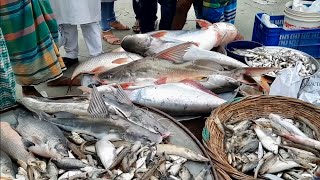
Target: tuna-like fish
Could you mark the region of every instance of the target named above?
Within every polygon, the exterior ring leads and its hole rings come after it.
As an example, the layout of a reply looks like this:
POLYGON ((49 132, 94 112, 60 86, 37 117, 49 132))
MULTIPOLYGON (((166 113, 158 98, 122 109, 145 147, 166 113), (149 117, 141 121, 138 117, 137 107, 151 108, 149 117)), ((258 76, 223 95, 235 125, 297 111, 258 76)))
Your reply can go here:
POLYGON ((15 110, 15 115, 18 123, 17 124, 16 129, 23 138, 32 143, 27 149, 35 154, 45 157, 52 158, 59 158, 64 156, 68 156, 66 140, 61 130, 56 126, 52 124, 35 118, 32 113, 21 109, 15 110))
POLYGON ((204 88, 197 88, 197 84, 194 82, 190 82, 196 85, 193 86, 186 83, 173 83, 151 86, 145 87, 140 89, 136 89, 128 93, 130 98, 133 102, 147 106, 151 106, 171 114, 178 115, 197 114, 201 114, 210 113, 213 109, 226 102, 226 101, 211 93, 203 87, 204 88))
POLYGON ((89 101, 87 97, 82 97, 78 97, 70 98, 57 100, 53 100, 45 98, 33 97, 22 97, 21 101, 24 106, 31 110, 34 110, 40 112, 42 111, 48 113, 54 113, 59 112, 63 110, 63 111, 75 114, 79 116, 85 116, 89 115, 87 111, 89 103, 89 101))
POLYGON ((5 179, 14 179, 15 177, 13 169, 12 162, 9 156, 4 152, 0 149, 0 177, 5 179))
POLYGON ((77 76, 84 73, 88 74, 95 73, 101 71, 105 71, 113 68, 123 64, 127 64, 128 63, 142 58, 142 57, 138 55, 133 53, 123 52, 111 52, 109 53, 105 53, 98 56, 96 56, 86 61, 79 64, 74 71, 71 77, 71 79, 73 79, 77 76))
POLYGON ((7 122, 0 122, 0 135, 1 139, 0 144, 1 150, 2 150, 13 159, 16 160, 19 165, 25 170, 27 170, 27 166, 29 165, 37 167, 40 171, 44 172, 46 169, 46 164, 45 162, 36 160, 36 159, 33 154, 28 152, 26 149, 21 137, 15 130, 13 130, 7 122))

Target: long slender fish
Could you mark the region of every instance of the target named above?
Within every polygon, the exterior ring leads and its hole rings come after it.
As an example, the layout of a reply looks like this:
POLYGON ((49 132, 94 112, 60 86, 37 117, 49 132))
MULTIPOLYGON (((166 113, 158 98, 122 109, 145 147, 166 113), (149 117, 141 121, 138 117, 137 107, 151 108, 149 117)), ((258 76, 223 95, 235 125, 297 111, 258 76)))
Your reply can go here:
POLYGON ((52 100, 44 98, 34 97, 22 97, 21 100, 22 104, 28 108, 29 109, 38 111, 42 111, 48 113, 55 113, 61 111, 69 112, 80 116, 85 116, 89 115, 87 111, 89 103, 89 101, 87 97, 83 98, 83 97, 64 99, 58 100, 52 100))
POLYGON ((80 63, 76 68, 73 73, 71 77, 71 79, 73 79, 77 76, 84 73, 89 73, 87 74, 95 73, 99 71, 105 71, 113 68, 123 64, 127 64, 128 63, 142 58, 141 56, 133 53, 123 52, 111 52, 109 53, 105 53, 87 60, 87 61, 80 63))

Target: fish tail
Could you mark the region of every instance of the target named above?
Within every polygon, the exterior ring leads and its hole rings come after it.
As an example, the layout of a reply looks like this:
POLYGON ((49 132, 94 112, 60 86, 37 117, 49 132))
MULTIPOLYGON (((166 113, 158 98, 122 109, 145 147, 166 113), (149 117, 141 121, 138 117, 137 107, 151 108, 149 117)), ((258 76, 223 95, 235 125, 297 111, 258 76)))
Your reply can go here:
POLYGON ((253 81, 259 85, 266 93, 269 93, 270 89, 270 87, 267 81, 261 77, 262 75, 273 71, 278 70, 278 68, 257 67, 256 67, 250 67, 246 68, 243 68, 234 70, 233 73, 232 77, 239 81, 247 84, 253 81))

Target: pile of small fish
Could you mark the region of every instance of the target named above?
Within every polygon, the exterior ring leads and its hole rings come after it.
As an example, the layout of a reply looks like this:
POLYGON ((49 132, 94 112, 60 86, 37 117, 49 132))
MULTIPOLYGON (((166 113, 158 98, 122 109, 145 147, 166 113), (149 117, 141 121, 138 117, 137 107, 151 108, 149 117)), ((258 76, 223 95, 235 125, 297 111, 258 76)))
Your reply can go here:
MULTIPOLYGON (((308 76, 314 74, 317 70, 317 68, 315 64, 311 61, 311 57, 309 57, 296 51, 284 48, 278 49, 279 50, 270 51, 270 48, 266 47, 256 47, 258 48, 250 49, 236 49, 232 52, 234 53, 246 57, 246 60, 249 66, 254 67, 273 67, 281 69, 279 70, 286 68, 292 68, 296 66, 298 62, 302 63, 301 71, 300 69, 299 75, 303 77, 308 76)), ((278 71, 276 71, 268 73, 268 75, 275 77, 278 71)))
MULTIPOLYGON (((0 122, 1 169, 1 177, 14 177, 15 175, 12 165, 11 159, 19 165, 19 171, 15 176, 19 179, 107 179, 127 180, 132 179, 164 179, 193 179, 187 168, 184 166, 187 160, 202 162, 206 162, 210 160, 189 149, 171 144, 166 144, 171 132, 156 117, 154 113, 133 104, 128 98, 121 88, 113 88, 107 93, 102 93, 94 86, 90 97, 86 96, 64 97, 59 100, 53 100, 42 98, 23 97, 21 102, 27 109, 17 109, 14 113, 17 123, 11 125, 6 122, 0 122)), ((207 170, 200 173, 198 178, 203 179, 207 170)), ((157 115, 161 120, 164 116, 157 115)))
POLYGON ((298 116, 297 119, 301 121, 295 121, 281 117, 278 115, 271 113, 268 118, 260 118, 255 120, 235 121, 224 124, 225 138, 225 146, 228 162, 234 167, 240 171, 249 175, 253 175, 255 178, 260 177, 273 180, 284 179, 292 180, 295 179, 311 179, 320 162, 320 141, 319 143, 320 136, 319 129, 316 127, 305 118, 298 116))
POLYGON ((203 180, 208 169, 204 169, 195 178, 185 166, 185 164, 188 160, 202 162, 208 162, 209 160, 201 155, 189 149, 170 144, 141 143, 141 141, 137 141, 133 144, 127 141, 116 141, 110 142, 106 136, 99 140, 93 140, 87 141, 82 137, 89 138, 86 135, 82 136, 75 132, 66 133, 67 140, 59 129, 55 126, 45 121, 35 119, 28 113, 21 110, 16 110, 20 113, 26 115, 26 119, 17 116, 18 124, 15 131, 7 122, 0 122, 1 142, 0 156, 1 178, 12 179, 57 179, 62 180, 66 179, 70 180, 79 179, 112 179, 119 180, 142 179, 161 179, 165 178, 174 180, 178 179, 196 179, 203 180), (19 166, 17 174, 15 172, 11 158, 16 161, 19 166), (27 139, 34 139, 28 146, 24 144, 27 139))

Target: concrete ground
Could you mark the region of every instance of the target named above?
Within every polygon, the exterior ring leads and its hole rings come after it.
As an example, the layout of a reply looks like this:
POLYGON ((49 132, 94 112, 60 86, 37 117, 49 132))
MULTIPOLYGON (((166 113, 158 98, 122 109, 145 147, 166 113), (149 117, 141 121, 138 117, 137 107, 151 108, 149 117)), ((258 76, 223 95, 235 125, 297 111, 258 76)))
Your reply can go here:
MULTIPOLYGON (((270 15, 275 15, 282 14, 284 8, 284 4, 290 0, 277 0, 277 3, 272 5, 263 5, 256 3, 251 0, 238 0, 238 4, 236 20, 235 24, 240 32, 243 34, 246 40, 251 40, 252 33, 255 14, 261 12, 267 13, 270 15)), ((118 21, 119 20, 130 27, 134 24, 135 20, 135 16, 132 7, 132 0, 120 0, 115 2, 115 10, 118 21)), ((38 91, 46 91, 49 96, 61 96, 65 95, 67 91, 67 87, 49 87, 45 85, 47 84, 37 85, 36 87, 38 91)), ((85 61, 89 58, 88 52, 82 36, 81 30, 79 27, 79 46, 80 50, 79 57, 80 62, 85 61)), ((188 15, 187 22, 184 28, 186 30, 195 28, 195 22, 191 21, 195 19, 194 12, 192 7, 189 11, 188 15)), ((114 33, 120 38, 133 33, 131 30, 125 31, 121 31, 113 30, 114 33)), ((114 49, 120 47, 115 45, 110 45, 107 43, 103 42, 103 48, 106 53, 114 49)), ((65 71, 64 75, 70 76, 72 73, 76 65, 65 71)), ((17 98, 21 97, 21 88, 18 84, 17 91, 17 98)), ((71 92, 71 94, 77 94, 82 92, 74 87, 71 92)), ((61 55, 65 54, 63 48, 61 48, 61 55)), ((160 18, 160 12, 158 9, 158 18, 160 18)))

